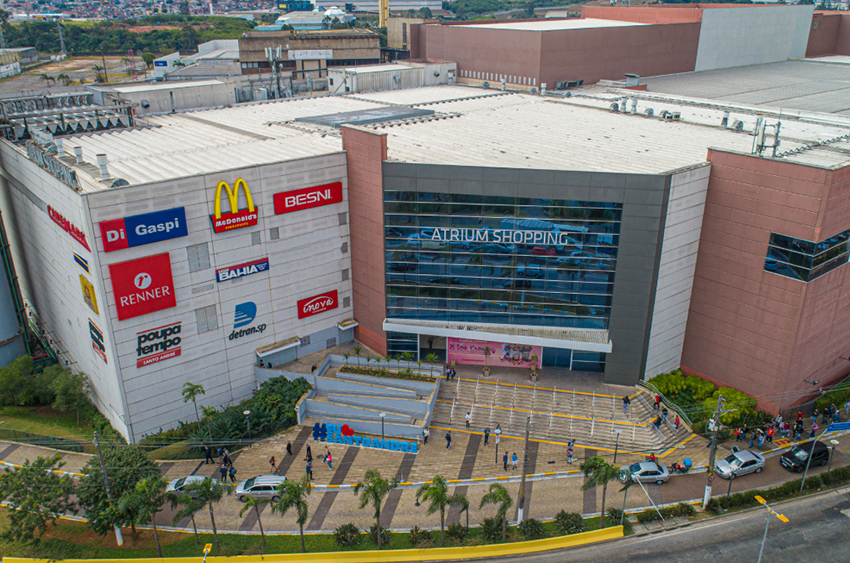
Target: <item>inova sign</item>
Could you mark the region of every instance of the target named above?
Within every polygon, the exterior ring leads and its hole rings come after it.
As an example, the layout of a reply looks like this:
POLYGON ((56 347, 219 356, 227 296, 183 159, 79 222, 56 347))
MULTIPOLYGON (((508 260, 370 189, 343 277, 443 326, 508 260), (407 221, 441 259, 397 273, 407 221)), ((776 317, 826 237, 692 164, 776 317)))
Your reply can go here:
POLYGON ((335 290, 305 299, 297 301, 298 313, 298 318, 300 319, 315 315, 338 307, 338 292, 335 290))

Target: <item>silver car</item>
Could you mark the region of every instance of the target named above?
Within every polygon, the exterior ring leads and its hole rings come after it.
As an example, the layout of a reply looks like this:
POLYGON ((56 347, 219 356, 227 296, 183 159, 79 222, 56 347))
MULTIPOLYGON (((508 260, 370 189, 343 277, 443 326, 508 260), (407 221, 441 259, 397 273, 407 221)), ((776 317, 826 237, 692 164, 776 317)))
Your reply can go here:
POLYGON ((626 483, 631 475, 632 481, 651 482, 660 485, 668 481, 670 476, 667 468, 655 462, 649 461, 634 464, 621 470, 618 476, 619 482, 626 483))
POLYGON ((256 499, 269 499, 276 503, 280 498, 277 492, 277 488, 282 482, 286 481, 286 477, 281 475, 262 475, 239 482, 235 491, 235 495, 238 500, 245 502, 248 497, 256 499))
POLYGON ((715 463, 715 470, 718 475, 725 479, 729 479, 734 475, 736 478, 749 473, 760 473, 765 465, 765 458, 759 453, 748 450, 733 451, 731 454, 725 458, 715 463))
POLYGON ((185 492, 184 489, 194 483, 203 482, 207 477, 200 475, 190 475, 185 477, 172 480, 168 484, 166 488, 166 492, 173 492, 180 493, 185 492))

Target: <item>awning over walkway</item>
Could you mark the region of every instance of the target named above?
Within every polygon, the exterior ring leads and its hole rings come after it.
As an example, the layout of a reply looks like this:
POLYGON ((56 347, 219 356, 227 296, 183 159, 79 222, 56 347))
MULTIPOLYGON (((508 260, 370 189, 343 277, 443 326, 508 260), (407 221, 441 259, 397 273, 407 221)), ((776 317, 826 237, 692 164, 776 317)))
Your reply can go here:
POLYGON ((498 341, 582 351, 611 353, 612 347, 607 330, 591 329, 580 329, 518 325, 419 320, 415 319, 384 319, 383 330, 388 331, 432 335, 488 341, 498 341))

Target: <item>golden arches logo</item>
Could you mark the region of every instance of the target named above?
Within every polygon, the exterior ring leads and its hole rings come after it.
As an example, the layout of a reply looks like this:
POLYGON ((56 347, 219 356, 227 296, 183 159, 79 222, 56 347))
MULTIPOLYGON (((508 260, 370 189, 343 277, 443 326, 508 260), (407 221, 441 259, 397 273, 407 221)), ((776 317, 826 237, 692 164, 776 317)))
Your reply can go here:
POLYGON ((246 181, 242 178, 238 178, 233 185, 233 190, 227 181, 221 181, 217 184, 214 202, 214 213, 211 217, 214 232, 219 233, 234 229, 256 225, 258 221, 258 208, 254 204, 252 195, 246 181), (231 211, 222 216, 221 205, 221 197, 223 189, 226 192, 231 211), (238 198, 240 190, 244 191, 247 209, 239 211, 238 204, 238 198))

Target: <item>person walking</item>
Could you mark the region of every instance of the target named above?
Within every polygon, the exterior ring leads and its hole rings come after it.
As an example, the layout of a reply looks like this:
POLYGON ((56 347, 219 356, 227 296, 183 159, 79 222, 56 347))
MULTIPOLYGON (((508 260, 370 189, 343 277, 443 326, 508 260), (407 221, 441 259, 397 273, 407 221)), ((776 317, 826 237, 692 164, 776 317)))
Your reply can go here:
POLYGON ((230 465, 229 472, 228 472, 231 482, 232 483, 236 483, 236 479, 235 477, 237 472, 236 468, 232 465, 230 465))
POLYGON ((217 457, 219 458, 219 462, 223 462, 223 447, 219 447, 217 451, 217 457))
POLYGON ((624 415, 627 415, 627 411, 628 407, 630 404, 630 400, 628 396, 626 396, 628 395, 624 396, 622 400, 623 406, 624 415))
POLYGON ((423 440, 424 444, 427 444, 429 435, 430 435, 430 431, 428 427, 426 425, 423 430, 423 440))
POLYGON ((447 444, 446 449, 449 449, 451 445, 452 441, 452 437, 451 436, 450 431, 447 431, 446 436, 445 436, 447 444))
POLYGON ((567 453, 567 463, 571 465, 574 460, 572 447, 568 446, 567 453))
POLYGON ((679 427, 681 423, 679 416, 677 415, 675 418, 674 423, 674 427, 676 432, 678 432, 679 427))
POLYGON ((508 454, 509 453, 505 452, 503 454, 503 467, 506 472, 508 469, 507 464, 508 466, 508 454))
POLYGON ((487 446, 488 444, 490 434, 490 430, 489 426, 484 428, 484 446, 487 446))
POLYGON ((471 418, 471 413, 469 412, 467 412, 465 416, 466 425, 466 429, 468 429, 470 428, 471 418))
POLYGON ((819 411, 816 407, 813 411, 812 416, 812 422, 813 424, 817 422, 819 411))
POLYGON ((844 408, 845 406, 845 414, 850 417, 850 400, 849 400, 845 403, 844 408))
POLYGON ((221 468, 220 466, 219 470, 221 477, 220 481, 224 483, 224 482, 228 481, 227 480, 228 469, 226 464, 222 463, 221 468))
POLYGON ((761 452, 765 438, 765 434, 763 430, 759 428, 758 433, 758 448, 761 452))
POLYGON ((227 466, 232 465, 232 462, 229 456, 229 451, 225 448, 223 456, 223 463, 227 466))
POLYGON ((432 337, 430 337, 427 339, 429 351, 432 350, 433 350, 434 338, 432 337))
POLYGON ((661 411, 662 419, 665 424, 667 423, 667 419, 668 413, 669 412, 666 407, 663 407, 661 411))
POLYGON ((749 442, 749 447, 752 448, 754 447, 754 443, 756 432, 754 431, 750 433, 749 442))
POLYGON ((310 482, 311 481, 313 480, 312 461, 313 460, 307 460, 306 467, 306 473, 309 477, 310 482))
POLYGON ((768 429, 767 434, 767 442, 772 444, 773 442, 773 438, 775 434, 775 430, 771 425, 768 429))
POLYGON ((819 427, 818 426, 816 422, 812 424, 811 431, 811 432, 809 436, 810 439, 815 437, 819 427))
POLYGON ((312 455, 312 451, 310 445, 307 445, 306 451, 306 455, 305 460, 309 462, 312 462, 313 457, 312 455))
POLYGON ((734 431, 735 438, 735 442, 740 442, 741 440, 741 428, 736 428, 734 431))
POLYGON ((823 418, 822 422, 823 424, 827 424, 828 422, 828 418, 831 417, 832 413, 832 409, 834 408, 834 404, 825 408, 822 414, 823 418))
POLYGON ((448 366, 446 368, 446 381, 448 381, 450 380, 451 372, 451 368, 452 367, 448 366))
POLYGON ((660 406, 661 400, 660 396, 656 393, 653 406, 654 410, 660 410, 660 406))
POLYGON ((292 442, 288 441, 286 447, 286 451, 288 456, 292 456, 293 455, 291 443, 292 442))
POLYGON ((512 470, 517 469, 518 459, 517 454, 514 452, 511 457, 512 466, 512 470))
POLYGON ((273 473, 274 475, 277 471, 275 455, 274 457, 273 455, 269 461, 272 475, 273 473))
POLYGON ((455 380, 457 375, 456 371, 452 366, 451 371, 451 380, 453 381, 455 380))
POLYGON ((204 446, 205 464, 208 464, 213 463, 212 456, 212 449, 207 445, 204 446))
POLYGON ((329 471, 330 470, 332 470, 332 455, 327 446, 326 448, 326 454, 325 459, 327 463, 329 471))

